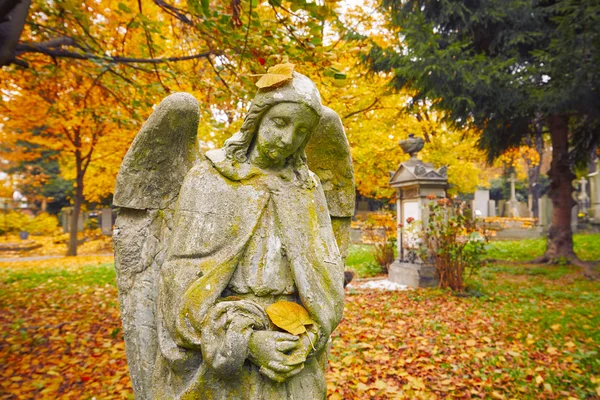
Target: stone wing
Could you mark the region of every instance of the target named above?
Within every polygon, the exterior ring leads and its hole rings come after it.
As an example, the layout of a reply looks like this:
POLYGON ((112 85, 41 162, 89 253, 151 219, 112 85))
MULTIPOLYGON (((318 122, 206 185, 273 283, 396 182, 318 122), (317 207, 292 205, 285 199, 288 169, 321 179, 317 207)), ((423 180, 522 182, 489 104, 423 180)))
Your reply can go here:
POLYGON ((175 206, 183 180, 191 167, 204 158, 198 148, 197 135, 199 119, 199 108, 195 97, 185 93, 176 93, 165 98, 157 107, 136 136, 124 159, 117 177, 113 203, 119 209, 114 232, 115 254, 115 264, 128 362, 136 399, 152 399, 152 376, 157 349, 157 329, 155 317, 155 301, 158 271, 163 261, 175 206))
POLYGON ((354 173, 349 146, 341 120, 335 111, 327 107, 323 107, 323 115, 309 142, 306 147, 307 161, 309 168, 320 178, 327 201, 335 236, 343 258, 346 257, 350 234, 350 223, 355 210, 355 192, 354 173))

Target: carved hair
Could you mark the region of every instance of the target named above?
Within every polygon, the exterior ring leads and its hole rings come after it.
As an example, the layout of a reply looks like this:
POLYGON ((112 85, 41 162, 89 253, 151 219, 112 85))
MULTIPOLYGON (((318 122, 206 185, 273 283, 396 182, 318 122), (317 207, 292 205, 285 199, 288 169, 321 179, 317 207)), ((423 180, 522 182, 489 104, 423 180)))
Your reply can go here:
MULTIPOLYGON (((240 162, 246 162, 250 149, 257 134, 263 115, 273 106, 277 104, 284 103, 285 101, 276 100, 271 98, 264 101, 253 102, 249 110, 239 131, 230 138, 225 141, 224 148, 227 158, 240 162)), ((310 178, 306 164, 306 155, 304 150, 313 131, 307 136, 296 152, 288 158, 288 162, 293 168, 299 179, 304 185, 312 183, 312 179, 310 178)))

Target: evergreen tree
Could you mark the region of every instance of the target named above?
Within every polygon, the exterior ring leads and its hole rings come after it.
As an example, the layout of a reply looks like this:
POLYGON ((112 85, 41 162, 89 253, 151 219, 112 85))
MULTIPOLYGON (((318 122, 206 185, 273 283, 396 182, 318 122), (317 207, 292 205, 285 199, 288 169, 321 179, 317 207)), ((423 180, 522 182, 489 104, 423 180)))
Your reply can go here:
POLYGON ((387 49, 374 44, 366 59, 374 72, 393 72, 393 87, 414 90, 413 104, 431 102, 435 108, 445 110, 449 122, 456 125, 470 125, 482 130, 480 146, 487 151, 491 161, 508 149, 519 145, 534 134, 539 120, 550 133, 552 143, 551 184, 550 194, 554 208, 545 255, 536 261, 551 262, 563 258, 584 266, 586 274, 593 274, 591 266, 580 261, 574 253, 571 224, 571 211, 575 203, 572 197, 573 161, 597 146, 600 133, 600 0, 530 1, 524 0, 382 0, 381 9, 389 17, 391 28, 397 31, 399 40, 387 49))

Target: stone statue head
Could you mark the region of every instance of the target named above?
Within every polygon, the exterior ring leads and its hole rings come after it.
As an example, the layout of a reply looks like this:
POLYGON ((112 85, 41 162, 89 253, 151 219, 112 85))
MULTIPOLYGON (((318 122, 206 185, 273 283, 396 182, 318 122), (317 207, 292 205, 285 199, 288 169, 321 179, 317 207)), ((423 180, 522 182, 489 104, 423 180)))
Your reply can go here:
POLYGON ((225 142, 224 148, 227 158, 233 161, 246 162, 251 152, 255 149, 262 153, 265 158, 271 158, 274 162, 281 161, 299 170, 306 164, 306 155, 304 149, 312 133, 323 113, 320 95, 314 83, 304 75, 294 72, 292 79, 274 87, 260 89, 253 100, 247 115, 240 130, 225 142))

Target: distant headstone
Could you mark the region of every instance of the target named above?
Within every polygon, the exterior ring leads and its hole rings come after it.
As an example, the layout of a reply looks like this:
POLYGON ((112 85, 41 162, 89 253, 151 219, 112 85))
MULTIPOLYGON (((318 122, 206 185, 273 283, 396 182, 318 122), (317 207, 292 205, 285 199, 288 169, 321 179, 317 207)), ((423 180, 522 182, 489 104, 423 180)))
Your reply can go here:
POLYGON ((524 202, 519 202, 519 211, 518 215, 521 217, 523 217, 527 218, 531 216, 530 210, 529 208, 529 204, 524 202))
POLYGON ((589 174, 588 176, 590 184, 590 192, 591 196, 590 203, 590 210, 589 214, 591 219, 595 222, 600 223, 600 160, 596 160, 596 168, 594 172, 589 174))
POLYGON ((496 217, 497 215, 496 208, 496 204, 495 200, 489 200, 488 203, 488 216, 491 217, 496 217))
POLYGON ((69 231, 69 223, 70 225, 69 217, 69 213, 66 212, 66 208, 63 208, 60 215, 60 220, 63 233, 68 233, 69 231))
POLYGON ((507 216, 506 209, 506 200, 499 200, 498 203, 498 216, 501 217, 505 217, 507 216))
POLYGON ((552 220, 553 209, 553 205, 551 200, 548 195, 544 195, 538 199, 538 203, 539 215, 538 225, 542 227, 545 231, 550 227, 552 220))
POLYGON ((360 211, 369 211, 369 202, 365 200, 359 200, 357 203, 357 210, 360 211))
MULTIPOLYGON (((72 207, 63 207, 61 217, 61 223, 64 234, 70 232, 71 224, 72 207)), ((82 232, 84 229, 84 212, 80 211, 78 218, 78 232, 82 232)))
POLYGON ((100 221, 101 225, 101 230, 103 235, 110 236, 112 235, 112 227, 113 223, 112 218, 112 209, 110 208, 103 208, 101 211, 100 221))
POLYGON ((475 214, 479 217, 484 218, 489 216, 489 212, 488 207, 489 209, 490 191, 488 190, 479 190, 479 189, 475 191, 473 203, 473 211, 474 215, 478 210, 481 214, 475 214))

